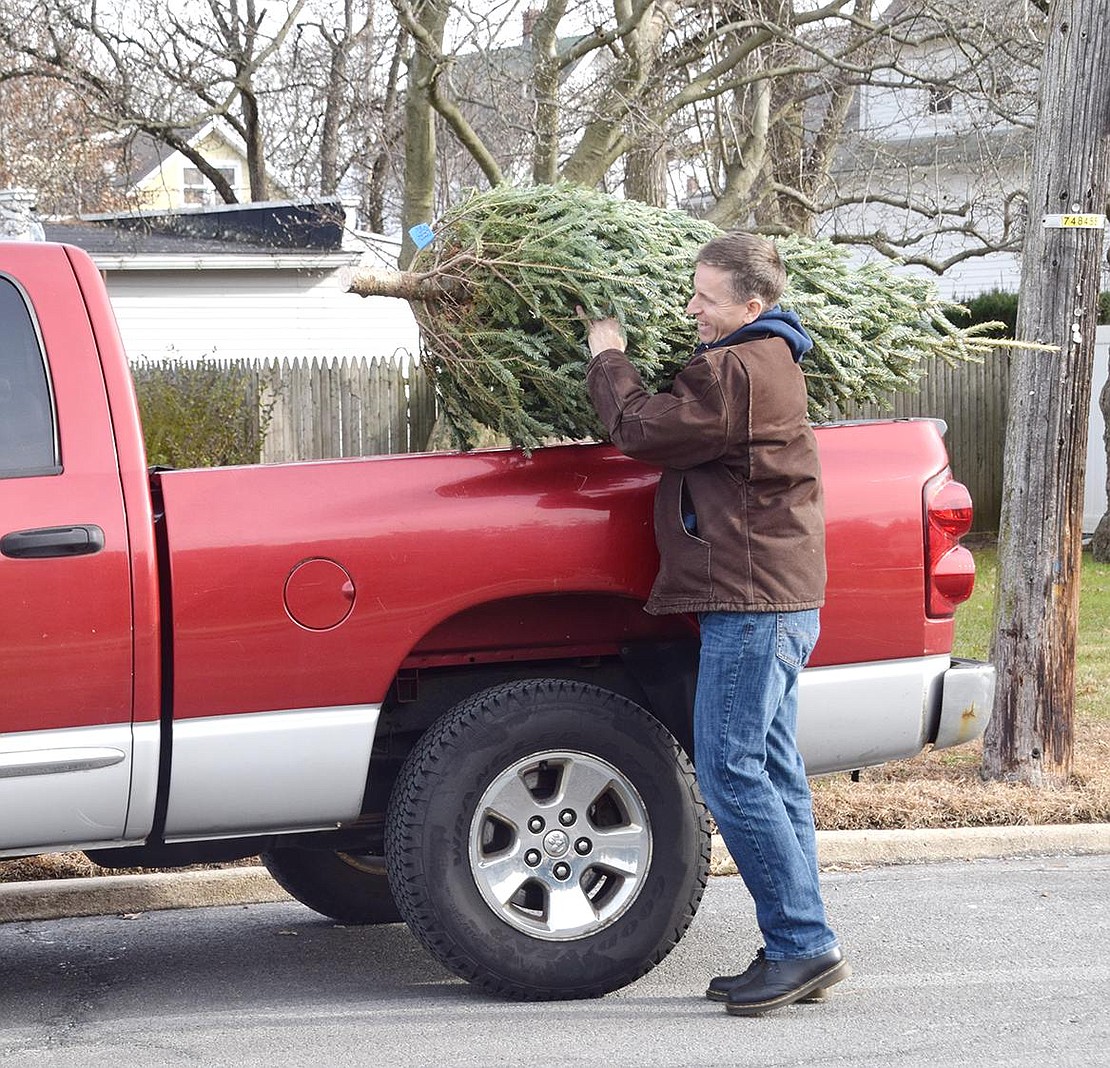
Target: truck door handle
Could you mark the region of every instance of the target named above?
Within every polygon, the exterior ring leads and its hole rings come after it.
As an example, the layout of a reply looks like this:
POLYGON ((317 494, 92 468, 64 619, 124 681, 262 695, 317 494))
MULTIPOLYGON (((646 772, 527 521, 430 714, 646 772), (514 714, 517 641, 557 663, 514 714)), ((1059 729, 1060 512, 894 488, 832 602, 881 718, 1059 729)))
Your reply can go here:
POLYGON ((0 538, 0 553, 10 558, 37 558, 66 557, 95 554, 105 547, 104 532, 98 525, 82 524, 11 532, 0 538))

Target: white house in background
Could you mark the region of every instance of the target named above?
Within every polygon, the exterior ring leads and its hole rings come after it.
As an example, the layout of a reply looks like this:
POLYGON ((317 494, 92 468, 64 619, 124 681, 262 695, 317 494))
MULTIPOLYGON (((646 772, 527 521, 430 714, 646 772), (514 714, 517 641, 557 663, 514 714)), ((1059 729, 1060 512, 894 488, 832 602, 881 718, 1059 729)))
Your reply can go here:
MULTIPOLYGON (((1029 186, 1037 69, 1012 54, 992 63, 979 57, 972 68, 968 50, 951 40, 917 0, 894 0, 883 16, 900 29, 881 45, 898 67, 857 90, 849 135, 832 174, 839 191, 859 201, 826 214, 819 222, 819 234, 883 233, 894 243, 909 240, 904 253, 942 262, 984 244, 1020 243, 1026 223, 1026 192, 1029 186), (927 205, 939 214, 939 222, 896 205, 909 201, 927 205), (973 226, 979 238, 958 231, 964 223, 973 226)), ((995 288, 1016 293, 1020 280, 1020 254, 1014 250, 963 258, 939 276, 924 267, 907 268, 935 280, 943 296, 967 298, 995 288)), ((968 6, 986 18, 1012 19, 1005 0, 968 0, 968 6)))
MULTIPOLYGON (((965 205, 977 230, 994 242, 1008 236, 1020 240, 1027 225, 1041 223, 1028 218, 1026 194, 1031 180, 1032 124, 1038 70, 1007 55, 995 69, 980 64, 962 80, 957 72, 968 65, 965 53, 942 34, 930 34, 921 16, 917 27, 919 44, 907 44, 914 33, 892 35, 887 45, 896 51, 900 68, 935 82, 928 87, 899 85, 895 75, 860 87, 855 100, 852 129, 833 176, 841 191, 858 194, 861 202, 821 217, 818 234, 884 232, 897 238, 922 233, 906 250, 941 262, 981 243, 954 230, 926 237, 922 219, 890 202, 913 200, 931 202, 957 226, 965 205), (988 95, 999 107, 987 107, 988 95)), ((1089 426, 1083 517, 1083 531, 1092 533, 1107 508, 1107 455, 1099 394, 1107 380, 1110 325, 1097 328, 1089 426)), ((1021 253, 1014 251, 971 256, 952 265, 940 276, 920 265, 899 268, 931 279, 943 296, 963 300, 993 289, 1018 293, 1021 275, 1021 253)), ((1005 0, 968 0, 968 6, 1012 24, 1012 6, 1005 0)), ((886 10, 888 20, 905 18, 921 5, 912 0, 895 0, 886 10)), ((1103 257, 1103 289, 1110 288, 1110 273, 1103 257)))
POLYGON ((70 222, 44 222, 45 239, 76 245, 88 251, 106 280, 127 353, 132 360, 213 358, 247 360, 354 357, 407 359, 417 354, 418 332, 409 304, 399 299, 358 297, 341 289, 341 270, 362 263, 394 267, 400 241, 376 235, 351 233, 347 228, 342 206, 336 199, 311 202, 281 202, 94 216, 70 222))

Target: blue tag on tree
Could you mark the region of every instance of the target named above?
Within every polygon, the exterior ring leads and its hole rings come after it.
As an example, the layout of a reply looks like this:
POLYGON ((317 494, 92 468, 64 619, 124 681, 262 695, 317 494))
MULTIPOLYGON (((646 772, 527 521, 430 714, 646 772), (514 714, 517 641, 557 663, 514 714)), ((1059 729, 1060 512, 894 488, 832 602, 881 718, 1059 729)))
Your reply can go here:
POLYGON ((409 235, 417 249, 422 249, 434 241, 434 232, 429 224, 425 223, 421 223, 410 228, 409 235))

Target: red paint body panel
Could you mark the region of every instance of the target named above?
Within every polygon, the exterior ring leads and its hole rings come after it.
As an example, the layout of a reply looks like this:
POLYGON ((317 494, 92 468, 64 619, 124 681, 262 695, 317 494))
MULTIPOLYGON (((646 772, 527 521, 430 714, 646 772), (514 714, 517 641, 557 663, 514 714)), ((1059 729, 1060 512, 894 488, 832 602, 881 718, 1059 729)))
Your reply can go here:
POLYGON ((101 368, 110 409, 120 490, 123 498, 131 582, 133 682, 133 717, 134 722, 158 721, 160 713, 161 691, 160 594, 154 523, 145 446, 133 381, 104 282, 91 260, 80 250, 69 248, 68 252, 101 356, 101 368))
MULTIPOLYGON (((60 472, 29 477, 0 479, 0 533, 91 523, 104 531, 105 547, 99 554, 64 559, 0 559, 0 690, 0 733, 128 722, 132 718, 133 672, 131 571, 132 551, 124 509, 112 419, 97 347, 85 301, 64 247, 44 245, 14 245, 4 249, 3 273, 21 288, 29 304, 49 360, 60 441, 60 472)), ((118 350, 109 357, 118 364, 118 350)))
POLYGON ((950 653, 954 634, 954 618, 928 619, 925 611, 924 484, 949 466, 939 428, 923 419, 823 426, 817 429, 826 494, 828 593, 822 616, 822 637, 810 663, 817 666, 950 653))
MULTIPOLYGON (((512 450, 164 473, 162 479, 172 563, 176 716, 187 717, 266 709, 381 701, 399 668, 494 660, 610 654, 626 641, 689 634, 693 623, 685 617, 651 618, 641 610, 657 565, 651 526, 651 504, 658 472, 605 446, 581 445, 536 450, 530 458, 512 450), (330 630, 309 630, 289 618, 282 591, 288 575, 308 556, 334 559, 352 577, 355 601, 347 620, 330 630)), ((952 622, 925 619, 921 486, 947 463, 940 437, 930 423, 905 421, 824 428, 818 433, 827 483, 830 585, 816 665, 918 656, 950 649, 952 622)))
POLYGON ((168 523, 174 620, 175 715, 186 717, 247 710, 380 701, 406 658, 464 661, 504 656, 520 634, 519 612, 553 622, 550 612, 562 613, 562 623, 533 641, 553 656, 552 637, 577 648, 597 642, 609 652, 621 641, 658 626, 640 610, 655 568, 650 505, 655 472, 598 446, 538 450, 531 458, 509 451, 418 456, 164 473, 161 479, 168 523), (355 601, 347 620, 331 630, 309 630, 289 619, 284 598, 285 579, 309 556, 333 559, 352 577, 355 601), (586 634, 565 633, 572 623, 557 598, 583 592, 625 605, 611 609, 615 628, 604 634, 585 616, 586 634), (459 630, 446 621, 492 602, 505 603, 505 610, 482 608, 479 626, 467 627, 468 648, 459 649, 459 630))

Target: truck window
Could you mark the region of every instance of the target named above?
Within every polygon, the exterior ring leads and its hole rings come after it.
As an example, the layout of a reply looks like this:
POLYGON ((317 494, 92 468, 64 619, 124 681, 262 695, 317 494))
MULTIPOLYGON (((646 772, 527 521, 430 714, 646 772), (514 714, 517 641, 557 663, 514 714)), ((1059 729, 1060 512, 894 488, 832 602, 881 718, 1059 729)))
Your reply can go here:
POLYGON ((0 478, 59 473, 51 392, 39 335, 21 291, 10 279, 0 277, 0 478))

